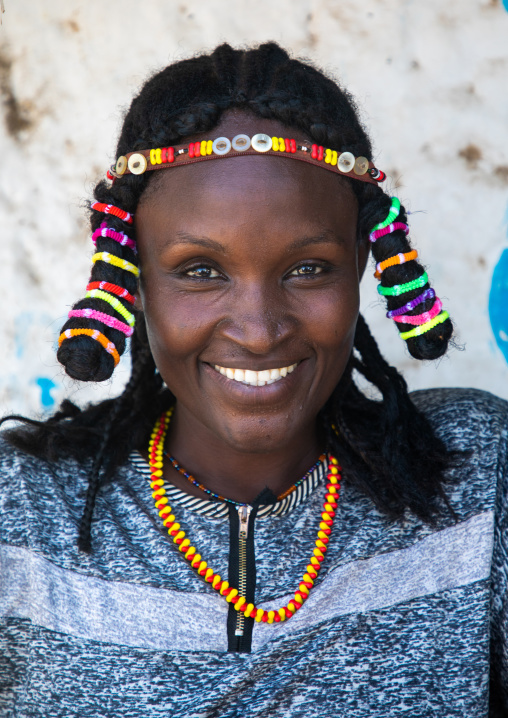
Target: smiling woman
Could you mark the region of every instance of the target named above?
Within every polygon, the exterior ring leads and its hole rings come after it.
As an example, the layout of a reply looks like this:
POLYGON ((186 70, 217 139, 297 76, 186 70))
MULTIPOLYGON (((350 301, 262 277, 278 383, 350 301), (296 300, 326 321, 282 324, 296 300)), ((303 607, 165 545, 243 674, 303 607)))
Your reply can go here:
POLYGON ((67 401, 47 423, 30 421, 6 433, 0 463, 3 608, 0 641, 9 660, 0 664, 7 714, 57 716, 303 716, 503 716, 508 709, 507 558, 501 530, 507 525, 506 448, 507 405, 493 396, 466 390, 435 390, 410 396, 400 374, 386 363, 359 312, 360 283, 371 249, 389 317, 415 359, 436 359, 445 353, 453 326, 410 244, 405 209, 380 189, 385 174, 373 164, 371 147, 348 94, 310 65, 292 59, 274 43, 241 52, 224 45, 205 55, 169 66, 147 82, 127 113, 117 148, 117 161, 96 188, 90 219, 96 250, 86 296, 74 306, 60 336, 58 356, 70 377, 91 382, 109 379, 131 336, 132 373, 123 395, 81 411, 67 401), (367 397, 354 381, 359 373, 379 391, 380 400, 367 397))

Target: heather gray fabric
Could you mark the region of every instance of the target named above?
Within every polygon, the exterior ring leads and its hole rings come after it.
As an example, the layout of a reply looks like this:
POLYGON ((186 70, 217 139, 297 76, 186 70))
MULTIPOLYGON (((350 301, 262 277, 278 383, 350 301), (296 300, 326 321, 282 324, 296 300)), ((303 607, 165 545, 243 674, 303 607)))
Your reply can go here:
MULTIPOLYGON (((288 623, 254 625, 252 654, 227 653, 226 604, 209 586, 198 580, 181 555, 165 537, 147 485, 146 471, 135 458, 118 471, 118 480, 99 495, 93 528, 94 554, 85 556, 76 549, 76 529, 83 503, 87 468, 66 460, 54 466, 17 453, 3 444, 0 459, 0 716, 39 717, 226 718, 240 716, 295 718, 414 716, 475 718, 508 716, 508 556, 507 403, 488 394, 470 390, 436 390, 413 395, 449 446, 471 449, 473 455, 456 471, 448 493, 459 519, 444 518, 432 529, 408 514, 402 522, 390 522, 344 480, 335 526, 323 569, 307 603, 288 623), (492 706, 489 714, 489 677, 492 682, 492 706)), ((325 489, 321 484, 283 515, 272 513, 255 521, 255 544, 257 577, 256 604, 265 607, 280 606, 295 588, 312 551, 318 513, 325 489)), ((177 516, 208 563, 226 578, 228 564, 229 518, 211 517, 171 499, 177 516)))

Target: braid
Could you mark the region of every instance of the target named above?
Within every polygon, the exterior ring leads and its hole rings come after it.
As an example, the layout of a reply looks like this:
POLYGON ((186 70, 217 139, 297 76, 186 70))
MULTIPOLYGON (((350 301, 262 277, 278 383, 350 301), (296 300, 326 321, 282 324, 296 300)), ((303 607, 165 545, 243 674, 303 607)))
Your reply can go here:
MULTIPOLYGON (((105 261, 99 260, 93 264, 90 279, 90 284, 100 287, 102 282, 117 287, 116 294, 99 290, 101 294, 97 297, 97 290, 89 292, 92 296, 88 296, 73 305, 69 318, 62 328, 61 341, 68 330, 90 329, 99 331, 111 342, 120 356, 124 353, 126 345, 126 334, 96 318, 70 316, 75 312, 83 314, 82 310, 90 310, 96 314, 105 315, 104 319, 111 317, 116 325, 125 323, 125 316, 133 323, 136 313, 131 304, 122 294, 122 290, 129 297, 137 291, 137 280, 135 274, 105 261)), ((71 377, 83 381, 104 381, 110 377, 115 367, 114 357, 97 341, 86 335, 71 336, 61 342, 56 356, 71 377)), ((96 254, 104 256, 103 253, 127 262, 137 269, 138 265, 134 230, 129 224, 113 214, 91 210, 91 231, 97 231, 96 246, 96 254), (129 243, 124 245, 102 232, 106 228, 119 235, 126 237, 123 241, 129 243)), ((114 190, 108 187, 106 182, 101 181, 95 189, 95 199, 101 204, 119 206, 132 214, 137 204, 136 195, 131 191, 128 182, 114 190)))
MULTIPOLYGON (((102 429, 102 437, 90 472, 86 500, 79 528, 78 543, 81 550, 91 552, 91 525, 97 493, 101 485, 107 481, 116 465, 115 457, 107 454, 110 445, 116 446, 120 438, 127 454, 135 446, 143 445, 152 426, 154 413, 153 409, 149 414, 142 415, 139 408, 144 402, 143 398, 147 393, 151 396, 158 395, 162 386, 162 380, 156 372, 155 364, 146 340, 146 332, 144 321, 140 321, 132 343, 133 366, 130 379, 123 392, 111 405, 102 429)), ((154 410, 157 414, 160 410, 160 405, 154 410)))
MULTIPOLYGON (((447 319, 425 333, 407 340, 408 350, 414 358, 424 360, 437 359, 445 353, 453 330, 451 319, 447 319)), ((368 186, 354 189, 364 194, 358 225, 359 236, 365 239, 374 225, 385 219, 390 209, 391 199, 380 187, 368 186)), ((410 252, 412 248, 404 230, 398 229, 376 239, 372 244, 372 251, 375 261, 379 263, 397 255, 410 252)), ((415 260, 386 267, 382 273, 382 286, 390 287, 412 281, 423 275, 424 269, 420 263, 415 260)), ((428 282, 419 288, 406 292, 400 296, 387 296, 387 305, 389 310, 396 310, 431 288, 428 282)), ((435 301, 432 295, 414 308, 407 311, 405 315, 416 315, 430 310, 435 301)), ((396 222, 407 223, 407 214, 402 204, 396 222)), ((412 329, 412 325, 396 322, 397 328, 401 333, 412 329)))
POLYGON ((407 507, 423 520, 432 523, 440 509, 440 500, 453 513, 443 490, 444 472, 452 458, 441 440, 436 437, 426 417, 416 409, 408 394, 405 380, 383 357, 361 314, 358 319, 354 345, 359 357, 352 355, 348 367, 323 412, 323 424, 328 445, 338 454, 351 482, 372 499, 380 509, 394 519, 400 518, 407 507), (352 381, 352 370, 358 371, 381 392, 382 400, 377 402, 367 398, 352 381))

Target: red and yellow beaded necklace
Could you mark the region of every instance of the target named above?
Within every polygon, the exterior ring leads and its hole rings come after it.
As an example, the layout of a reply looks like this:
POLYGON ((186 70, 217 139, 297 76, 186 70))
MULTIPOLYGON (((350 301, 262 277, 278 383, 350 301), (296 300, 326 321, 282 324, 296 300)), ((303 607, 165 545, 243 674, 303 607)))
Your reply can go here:
POLYGON ((243 612, 245 616, 254 618, 257 622, 276 623, 291 618, 307 599, 316 579, 325 555, 334 520, 340 490, 341 468, 334 457, 329 457, 325 500, 314 549, 305 573, 292 599, 284 606, 274 611, 267 611, 247 602, 246 597, 239 595, 238 590, 230 587, 228 581, 222 579, 207 563, 196 550, 177 521, 165 495, 163 475, 163 465, 164 443, 173 409, 169 409, 157 420, 152 432, 148 450, 151 479, 150 485, 157 510, 174 542, 197 573, 230 603, 234 605, 235 610, 243 612))

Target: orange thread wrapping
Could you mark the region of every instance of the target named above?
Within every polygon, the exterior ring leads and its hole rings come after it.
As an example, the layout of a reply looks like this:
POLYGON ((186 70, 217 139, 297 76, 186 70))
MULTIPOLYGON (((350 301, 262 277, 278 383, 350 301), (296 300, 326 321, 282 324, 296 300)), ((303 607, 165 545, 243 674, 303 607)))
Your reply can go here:
POLYGON ((117 366, 120 360, 120 356, 113 342, 112 342, 103 334, 97 330, 82 328, 77 329, 67 329, 61 334, 58 341, 59 347, 60 347, 64 340, 67 339, 82 335, 88 336, 99 342, 104 349, 113 357, 115 367, 117 366))
POLYGON ((414 260, 418 257, 418 252, 415 250, 411 250, 410 252, 404 253, 400 253, 388 259, 381 262, 376 265, 376 270, 374 274, 376 279, 380 279, 382 273, 386 268, 414 260))

